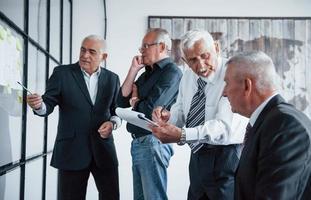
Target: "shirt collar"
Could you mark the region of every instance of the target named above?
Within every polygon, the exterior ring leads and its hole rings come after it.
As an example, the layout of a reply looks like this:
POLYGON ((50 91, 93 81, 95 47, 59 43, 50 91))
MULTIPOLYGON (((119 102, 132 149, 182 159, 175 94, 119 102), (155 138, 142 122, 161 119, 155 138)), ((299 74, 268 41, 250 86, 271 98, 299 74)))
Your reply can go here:
MULTIPOLYGON (((160 60, 153 65, 156 66, 160 68, 161 69, 163 69, 167 64, 172 62, 170 58, 168 57, 165 58, 161 60, 160 60)), ((151 70, 151 66, 146 66, 146 68, 145 66, 146 70, 151 70)))
POLYGON ((264 102, 260 104, 252 114, 249 121, 251 125, 251 126, 255 126, 254 125, 258 117, 264 108, 273 97, 277 95, 277 93, 276 93, 272 95, 264 101, 264 102))
MULTIPOLYGON (((99 76, 99 75, 101 71, 101 67, 99 66, 97 69, 92 75, 95 74, 93 75, 99 76)), ((90 76, 81 66, 80 68, 84 76, 90 77, 90 76)))

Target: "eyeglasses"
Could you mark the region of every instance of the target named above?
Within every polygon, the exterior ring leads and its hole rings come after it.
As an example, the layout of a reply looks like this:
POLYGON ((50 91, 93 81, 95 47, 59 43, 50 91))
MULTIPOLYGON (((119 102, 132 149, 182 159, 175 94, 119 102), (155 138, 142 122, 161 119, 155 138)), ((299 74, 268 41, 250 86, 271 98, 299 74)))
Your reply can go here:
POLYGON ((142 51, 149 48, 151 46, 161 44, 157 42, 156 43, 146 44, 148 43, 142 44, 142 45, 139 49, 139 51, 142 51))

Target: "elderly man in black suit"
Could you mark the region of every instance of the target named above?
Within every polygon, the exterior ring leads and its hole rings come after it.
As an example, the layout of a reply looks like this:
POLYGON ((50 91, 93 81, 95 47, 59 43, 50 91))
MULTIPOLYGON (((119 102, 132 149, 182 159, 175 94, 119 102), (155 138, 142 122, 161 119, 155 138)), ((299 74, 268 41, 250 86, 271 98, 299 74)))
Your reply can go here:
POLYGON ((100 67, 100 63, 106 59, 107 55, 105 49, 106 47, 105 40, 98 36, 94 35, 90 35, 83 40, 80 50, 79 62, 73 64, 60 66, 56 67, 48 81, 46 91, 42 98, 39 94, 28 95, 27 100, 30 107, 34 109, 35 114, 42 116, 47 116, 52 112, 55 106, 59 105, 59 116, 58 131, 51 161, 52 166, 59 169, 58 195, 58 199, 63 200, 78 200, 85 199, 88 178, 91 171, 95 181, 99 194, 99 199, 111 200, 115 200, 119 199, 118 169, 118 163, 112 134, 112 130, 116 128, 122 122, 115 114, 116 100, 120 85, 118 76, 112 72, 104 68, 100 67))
POLYGON ((310 142, 311 126, 310 119, 291 105, 286 103, 282 97, 277 92, 277 77, 274 65, 270 57, 262 52, 248 52, 232 57, 227 63, 228 67, 225 76, 226 85, 224 91, 224 96, 228 96, 233 112, 239 113, 250 118, 244 141, 244 146, 236 175, 235 198, 239 200, 266 199, 281 200, 306 199, 310 199, 307 186, 311 171, 311 146, 310 142))

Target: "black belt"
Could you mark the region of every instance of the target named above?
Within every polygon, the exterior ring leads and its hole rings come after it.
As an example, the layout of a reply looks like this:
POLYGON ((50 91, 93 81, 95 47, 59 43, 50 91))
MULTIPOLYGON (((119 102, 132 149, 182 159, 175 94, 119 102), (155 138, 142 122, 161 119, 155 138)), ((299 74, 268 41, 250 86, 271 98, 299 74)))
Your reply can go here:
POLYGON ((139 134, 131 133, 131 135, 133 139, 137 139, 144 136, 151 135, 149 134, 139 134))
POLYGON ((229 147, 239 145, 239 144, 224 145, 214 145, 205 143, 200 149, 199 151, 203 151, 208 150, 216 149, 229 147))

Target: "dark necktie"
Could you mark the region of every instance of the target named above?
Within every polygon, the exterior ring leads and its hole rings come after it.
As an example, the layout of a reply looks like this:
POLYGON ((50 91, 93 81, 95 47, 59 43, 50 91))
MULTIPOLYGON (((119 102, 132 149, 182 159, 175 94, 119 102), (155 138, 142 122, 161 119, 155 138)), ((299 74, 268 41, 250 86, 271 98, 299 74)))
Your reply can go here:
POLYGON ((245 145, 249 137, 249 134, 252 127, 250 123, 248 123, 246 129, 243 142, 243 147, 245 145))
MULTIPOLYGON (((203 125, 205 121, 205 109, 206 97, 204 93, 204 89, 207 83, 200 78, 197 81, 198 85, 198 89, 192 99, 189 112, 187 116, 186 125, 187 128, 194 127, 201 125, 203 125)), ((198 141, 197 142, 191 143, 189 145, 193 153, 195 153, 204 145, 198 141)))

